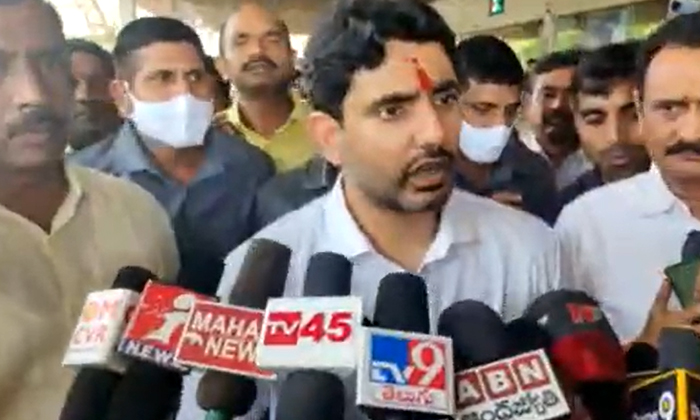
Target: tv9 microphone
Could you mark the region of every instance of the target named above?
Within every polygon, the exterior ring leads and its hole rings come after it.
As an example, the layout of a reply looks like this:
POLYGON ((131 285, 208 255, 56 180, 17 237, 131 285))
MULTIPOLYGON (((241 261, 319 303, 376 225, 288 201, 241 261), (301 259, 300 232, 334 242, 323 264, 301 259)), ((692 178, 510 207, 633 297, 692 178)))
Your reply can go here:
POLYGON ((115 364, 116 347, 131 310, 138 300, 139 294, 149 280, 157 276, 144 268, 128 266, 120 269, 110 290, 91 293, 87 298, 64 359, 64 365, 76 366, 85 365, 78 373, 69 390, 59 420, 95 420, 105 418, 113 393, 122 378, 122 371, 127 366, 120 364, 118 371, 110 370, 115 364))
POLYGON ((662 329, 659 340, 658 350, 659 360, 659 371, 656 375, 642 380, 630 387, 631 410, 635 418, 659 418, 663 420, 688 420, 700 418, 700 339, 692 329, 680 327, 662 329))
POLYGON ((363 329, 357 372, 357 403, 372 420, 425 419, 442 418, 454 414, 454 396, 452 343, 449 338, 427 335, 430 331, 430 324, 427 289, 423 278, 407 273, 392 273, 382 279, 377 293, 374 317, 374 327, 363 329))
POLYGON ((614 418, 623 420, 629 417, 626 394, 626 375, 625 354, 610 324, 596 301, 583 291, 559 290, 547 293, 536 299, 526 311, 524 318, 537 323, 548 335, 552 343, 548 352, 559 374, 563 376, 565 383, 572 385, 592 420, 597 420, 614 418))
POLYGON ((329 252, 316 253, 310 258, 305 277, 303 293, 306 299, 290 301, 282 304, 286 311, 274 311, 272 300, 268 305, 267 318, 275 314, 279 315, 297 310, 300 315, 298 327, 298 336, 293 343, 275 346, 267 340, 271 331, 267 331, 260 348, 262 356, 266 345, 271 345, 272 354, 266 354, 270 360, 276 359, 275 350, 286 352, 282 357, 292 364, 273 362, 282 370, 291 371, 282 384, 278 396, 275 418, 279 420, 313 419, 324 420, 343 420, 345 412, 345 386, 336 373, 344 374, 354 371, 356 363, 355 337, 361 326, 361 301, 358 297, 347 298, 351 291, 352 263, 342 255, 329 252), (314 338, 302 333, 309 328, 317 330, 314 338), (343 323, 347 326, 345 331, 332 329, 343 323), (322 311, 318 304, 323 302, 331 304, 322 311), (314 319, 326 321, 314 324, 314 319), (312 308, 304 307, 307 302, 312 308))
MULTIPOLYGON (((256 238, 251 240, 248 250, 241 265, 236 281, 228 297, 228 303, 235 306, 259 310, 262 322, 262 312, 269 298, 283 295, 291 257, 291 250, 287 247, 272 240, 256 238)), ((254 378, 213 370, 206 370, 199 383, 196 396, 198 405, 208 412, 207 417, 213 419, 229 419, 233 417, 244 415, 250 410, 257 396, 257 388, 254 378)))
POLYGON ((469 299, 453 304, 441 313, 438 324, 438 333, 452 338, 456 365, 459 370, 455 375, 456 389, 456 414, 459 419, 525 418, 532 420, 549 420, 568 415, 571 411, 547 356, 542 347, 546 335, 526 320, 516 320, 506 326, 498 314, 485 304, 469 299))

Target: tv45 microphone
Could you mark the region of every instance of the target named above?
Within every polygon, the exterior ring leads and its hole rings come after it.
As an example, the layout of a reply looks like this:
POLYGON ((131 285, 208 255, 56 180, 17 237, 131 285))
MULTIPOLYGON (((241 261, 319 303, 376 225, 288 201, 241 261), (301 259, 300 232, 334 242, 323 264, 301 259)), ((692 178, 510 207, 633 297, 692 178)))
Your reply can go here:
POLYGON ((374 324, 377 328, 364 328, 360 347, 361 351, 357 371, 357 404, 374 420, 422 419, 443 418, 454 414, 454 396, 452 343, 449 338, 428 335, 430 330, 427 290, 423 279, 408 273, 392 273, 382 279, 377 293, 374 324))
POLYGON ((457 415, 459 419, 472 420, 507 418, 526 418, 530 420, 547 420, 560 418, 569 414, 570 410, 545 351, 534 340, 537 330, 521 320, 506 327, 498 314, 481 302, 466 300, 451 305, 440 315, 438 333, 452 338, 455 352, 455 365, 462 369, 455 374, 457 415))
POLYGON ((700 339, 690 328, 664 328, 661 332, 658 351, 660 373, 649 378, 641 381, 630 387, 630 398, 632 415, 634 419, 658 418, 664 420, 695 420, 700 419, 700 339))

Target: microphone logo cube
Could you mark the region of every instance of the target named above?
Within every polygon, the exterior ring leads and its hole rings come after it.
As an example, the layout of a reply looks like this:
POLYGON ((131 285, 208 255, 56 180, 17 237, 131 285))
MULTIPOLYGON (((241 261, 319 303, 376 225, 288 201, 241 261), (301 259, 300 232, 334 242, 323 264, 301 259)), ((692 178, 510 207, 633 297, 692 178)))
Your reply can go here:
POLYGON ((362 406, 439 414, 451 416, 454 411, 454 396, 452 343, 450 338, 374 328, 364 328, 360 361, 357 374, 358 385, 357 404, 362 406))
POLYGON ((257 363, 261 368, 275 370, 306 369, 327 369, 345 371, 354 370, 356 366, 356 335, 361 326, 362 313, 361 306, 361 299, 357 297, 314 297, 312 298, 277 298, 268 300, 260 342, 257 347, 257 363))
POLYGON ((184 327, 180 342, 175 354, 175 360, 181 364, 186 366, 219 371, 262 379, 275 379, 276 375, 272 372, 262 370, 258 368, 255 362, 256 347, 260 336, 264 315, 264 311, 229 305, 216 302, 196 301, 191 311, 190 315, 184 327))
POLYGON ((475 368, 460 372, 455 375, 457 399, 457 414, 466 419, 497 418, 517 418, 537 420, 553 419, 569 414, 570 410, 563 393, 556 381, 555 375, 544 351, 536 350, 475 368))
POLYGON ((199 300, 212 301, 210 297, 194 293, 184 288, 149 281, 141 294, 139 302, 131 317, 118 348, 122 354, 154 363, 164 367, 180 371, 188 370, 174 360, 174 355, 184 327, 194 303, 199 300))

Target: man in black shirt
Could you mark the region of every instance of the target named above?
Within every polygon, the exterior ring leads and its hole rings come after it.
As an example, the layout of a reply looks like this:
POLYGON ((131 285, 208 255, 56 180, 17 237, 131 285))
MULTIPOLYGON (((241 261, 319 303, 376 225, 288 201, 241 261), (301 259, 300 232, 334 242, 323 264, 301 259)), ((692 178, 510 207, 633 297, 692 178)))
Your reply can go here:
POLYGON ((475 193, 490 197, 502 203, 520 208, 552 224, 558 215, 559 202, 553 175, 547 161, 521 143, 513 127, 520 107, 521 90, 524 79, 524 71, 515 53, 506 43, 492 36, 483 35, 472 37, 458 44, 456 69, 463 91, 460 101, 463 123, 460 138, 460 155, 457 159, 457 186, 475 193))

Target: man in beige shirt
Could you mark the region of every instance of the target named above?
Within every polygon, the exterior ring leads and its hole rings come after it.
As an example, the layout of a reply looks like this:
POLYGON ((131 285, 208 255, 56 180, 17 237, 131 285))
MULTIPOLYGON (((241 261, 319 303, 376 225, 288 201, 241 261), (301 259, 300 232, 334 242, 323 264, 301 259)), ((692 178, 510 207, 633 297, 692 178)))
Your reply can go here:
POLYGON ((57 418, 74 375, 70 370, 61 367, 62 356, 87 292, 109 288, 121 266, 136 265, 149 269, 165 280, 174 279, 179 268, 174 237, 165 213, 151 196, 136 185, 83 168, 67 167, 63 160, 73 99, 69 59, 59 17, 53 8, 41 0, 9 0, 0 4, 0 269, 0 420, 48 420, 57 418))

